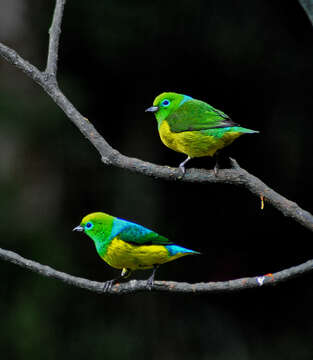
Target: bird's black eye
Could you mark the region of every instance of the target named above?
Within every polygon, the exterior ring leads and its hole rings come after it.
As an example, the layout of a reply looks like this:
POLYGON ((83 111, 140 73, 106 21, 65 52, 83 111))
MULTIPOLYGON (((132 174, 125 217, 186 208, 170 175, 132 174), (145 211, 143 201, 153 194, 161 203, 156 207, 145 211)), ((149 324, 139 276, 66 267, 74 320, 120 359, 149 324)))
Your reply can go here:
POLYGON ((170 101, 168 99, 164 99, 161 103, 162 106, 166 107, 170 105, 170 101))
POLYGON ((93 223, 89 222, 87 222, 85 226, 85 229, 89 230, 94 226, 93 223))

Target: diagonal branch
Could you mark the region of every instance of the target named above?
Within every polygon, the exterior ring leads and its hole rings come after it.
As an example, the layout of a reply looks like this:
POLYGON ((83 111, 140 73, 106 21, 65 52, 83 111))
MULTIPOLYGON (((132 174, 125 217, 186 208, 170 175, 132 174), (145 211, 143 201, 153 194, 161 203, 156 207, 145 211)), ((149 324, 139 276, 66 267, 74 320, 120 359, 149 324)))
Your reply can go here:
MULTIPOLYGON (((277 284, 294 278, 303 274, 313 272, 313 259, 302 264, 272 274, 268 274, 260 276, 243 278, 221 282, 213 282, 189 284, 190 283, 167 281, 155 281, 152 290, 160 292, 179 293, 191 293, 195 294, 204 293, 222 293, 255 288, 263 286, 272 286, 277 284)), ((63 272, 58 271, 50 267, 22 257, 16 253, 6 250, 0 248, 0 258, 13 263, 19 266, 35 272, 45 277, 57 279, 67 284, 98 293, 107 293, 113 295, 120 295, 146 291, 147 281, 139 280, 132 280, 125 283, 117 283, 108 291, 104 291, 104 283, 73 276, 63 272)))
POLYGON ((313 0, 299 0, 299 2, 303 8, 307 15, 312 25, 313 25, 313 0))
POLYGON ((42 73, 33 65, 26 60, 23 59, 16 51, 12 49, 0 42, 0 55, 8 62, 12 64, 22 71, 34 81, 39 84, 43 82, 44 82, 44 78, 43 73, 42 73))
POLYGON ((217 178, 212 170, 196 169, 188 169, 182 179, 179 169, 166 166, 162 166, 143 161, 139 159, 127 157, 111 147, 90 122, 83 116, 79 112, 60 90, 56 82, 53 81, 42 72, 21 57, 12 49, 0 43, 0 55, 9 62, 23 71, 32 79, 40 85, 44 90, 64 112, 67 116, 78 128, 81 132, 93 145, 97 150, 101 156, 102 162, 106 165, 113 165, 137 173, 166 180, 190 182, 195 183, 225 183, 244 187, 256 196, 261 197, 284 215, 293 219, 311 231, 313 231, 313 216, 293 202, 280 195, 259 179, 239 166, 237 162, 232 160, 232 169, 220 169, 217 178))

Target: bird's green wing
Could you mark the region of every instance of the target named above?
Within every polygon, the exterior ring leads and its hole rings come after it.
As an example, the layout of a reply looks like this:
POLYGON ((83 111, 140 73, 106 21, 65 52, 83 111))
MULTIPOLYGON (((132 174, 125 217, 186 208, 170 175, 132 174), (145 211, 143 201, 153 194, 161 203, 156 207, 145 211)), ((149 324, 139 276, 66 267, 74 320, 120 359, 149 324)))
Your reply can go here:
POLYGON ((174 243, 163 236, 160 235, 155 232, 135 223, 130 222, 125 220, 116 218, 115 222, 113 224, 112 233, 112 237, 118 236, 118 238, 126 242, 138 245, 169 245, 174 243))
POLYGON ((215 128, 220 128, 234 126, 238 126, 238 124, 235 124, 226 114, 221 111, 216 109, 208 104, 202 101, 192 99, 184 103, 166 118, 172 132, 179 132, 190 131, 205 130, 215 128))

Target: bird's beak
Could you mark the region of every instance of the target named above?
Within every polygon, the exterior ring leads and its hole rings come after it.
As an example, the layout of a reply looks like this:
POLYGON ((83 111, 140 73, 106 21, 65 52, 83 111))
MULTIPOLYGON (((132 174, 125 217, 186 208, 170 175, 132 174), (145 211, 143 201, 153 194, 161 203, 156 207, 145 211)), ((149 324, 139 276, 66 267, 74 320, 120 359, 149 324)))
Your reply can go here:
POLYGON ((80 226, 75 227, 72 231, 77 231, 81 232, 85 230, 84 229, 83 227, 79 225, 80 226))
POLYGON ((147 112, 155 112, 159 110, 159 107, 157 106, 152 106, 148 108, 144 111, 147 112))

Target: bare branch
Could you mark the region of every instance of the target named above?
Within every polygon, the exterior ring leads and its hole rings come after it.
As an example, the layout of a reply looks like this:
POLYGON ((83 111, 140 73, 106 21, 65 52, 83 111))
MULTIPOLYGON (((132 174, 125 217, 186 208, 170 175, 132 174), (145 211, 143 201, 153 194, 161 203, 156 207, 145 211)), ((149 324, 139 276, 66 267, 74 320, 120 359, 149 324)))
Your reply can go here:
MULTIPOLYGON (((220 293, 238 291, 265 286, 271 286, 294 278, 303 274, 313 271, 313 259, 302 264, 272 274, 268 274, 260 276, 243 278, 222 282, 218 282, 198 283, 192 284, 180 282, 164 281, 155 281, 152 290, 160 292, 179 293, 191 293, 195 294, 206 293, 220 293)), ((113 295, 120 295, 134 293, 143 291, 147 291, 146 281, 140 280, 133 280, 126 282, 116 284, 107 292, 103 290, 104 283, 73 276, 63 272, 58 271, 50 267, 22 257, 14 252, 6 250, 0 248, 0 258, 37 273, 43 276, 60 280, 64 283, 98 293, 105 293, 113 295)))
POLYGON ((240 167, 236 161, 232 160, 232 169, 220 169, 217 178, 212 170, 196 169, 188 169, 182 179, 179 169, 166 166, 161 166, 147 162, 134 158, 127 157, 111 147, 90 122, 83 116, 79 112, 65 96, 58 87, 57 83, 53 81, 42 73, 35 67, 18 55, 15 51, 0 43, 0 55, 23 71, 31 78, 36 81, 64 112, 67 116, 78 128, 85 137, 92 143, 99 153, 104 164, 116 166, 137 173, 166 180, 179 181, 198 183, 223 183, 236 185, 244 187, 257 196, 262 198, 286 216, 291 218, 299 223, 311 231, 313 231, 313 215, 299 207, 295 202, 290 201, 273 190, 259 179, 240 167))
POLYGON ((310 21, 313 26, 313 0, 299 0, 299 2, 303 8, 307 15, 310 20, 310 21))
POLYGON ((33 80, 39 84, 44 80, 43 78, 43 74, 33 65, 28 62, 28 61, 23 59, 16 51, 8 47, 2 43, 0 41, 0 55, 7 61, 15 66, 22 71, 27 75, 33 80))
POLYGON ((65 4, 67 0, 57 0, 55 8, 52 22, 51 26, 49 30, 49 46, 48 51, 47 64, 45 72, 55 79, 57 74, 57 66, 58 56, 59 40, 61 32, 61 26, 64 9, 65 4))

